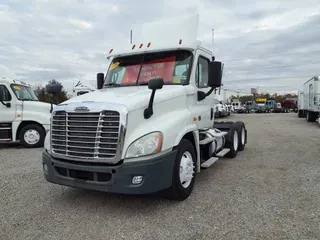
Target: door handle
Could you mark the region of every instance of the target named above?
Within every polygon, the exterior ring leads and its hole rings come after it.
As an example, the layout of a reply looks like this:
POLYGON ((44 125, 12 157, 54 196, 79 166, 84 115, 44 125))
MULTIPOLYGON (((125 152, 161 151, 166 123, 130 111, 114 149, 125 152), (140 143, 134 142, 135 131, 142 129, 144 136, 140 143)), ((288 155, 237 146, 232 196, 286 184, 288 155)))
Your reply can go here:
POLYGON ((210 120, 214 119, 213 118, 214 112, 212 107, 211 109, 211 113, 210 120))

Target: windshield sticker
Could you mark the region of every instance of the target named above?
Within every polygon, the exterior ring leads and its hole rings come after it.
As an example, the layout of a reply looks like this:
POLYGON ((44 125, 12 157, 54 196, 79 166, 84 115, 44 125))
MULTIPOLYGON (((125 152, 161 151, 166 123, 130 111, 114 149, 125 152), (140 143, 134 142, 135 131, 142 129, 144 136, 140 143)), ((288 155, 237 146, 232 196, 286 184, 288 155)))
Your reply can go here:
POLYGON ((14 89, 18 91, 20 91, 22 89, 18 86, 13 86, 14 89))
MULTIPOLYGON (((138 83, 145 83, 149 81, 151 79, 157 77, 162 77, 165 83, 172 82, 172 78, 173 72, 175 65, 176 57, 174 56, 172 57, 171 57, 159 59, 153 60, 155 61, 145 62, 142 67, 139 78, 138 83)), ((126 71, 124 75, 123 79, 121 83, 124 84, 134 84, 137 80, 138 75, 140 68, 140 64, 136 65, 133 65, 126 67, 126 71)))
POLYGON ((118 67, 120 63, 121 62, 117 62, 113 63, 110 67, 110 71, 118 67))

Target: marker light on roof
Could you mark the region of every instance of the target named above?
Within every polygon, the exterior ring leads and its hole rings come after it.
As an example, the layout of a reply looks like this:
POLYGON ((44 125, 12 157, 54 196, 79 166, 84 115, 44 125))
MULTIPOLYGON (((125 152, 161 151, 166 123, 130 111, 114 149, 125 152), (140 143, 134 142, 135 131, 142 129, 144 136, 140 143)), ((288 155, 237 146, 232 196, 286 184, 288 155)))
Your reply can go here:
POLYGON ((182 39, 180 39, 179 42, 179 44, 182 44, 182 39))
POLYGON ((149 48, 151 44, 151 42, 149 42, 147 46, 149 48))
POLYGON ((134 49, 136 45, 134 44, 132 47, 132 51, 134 49))
POLYGON ((109 54, 111 54, 113 50, 112 48, 109 52, 109 54))
POLYGON ((143 46, 142 42, 139 47, 141 49, 143 46))

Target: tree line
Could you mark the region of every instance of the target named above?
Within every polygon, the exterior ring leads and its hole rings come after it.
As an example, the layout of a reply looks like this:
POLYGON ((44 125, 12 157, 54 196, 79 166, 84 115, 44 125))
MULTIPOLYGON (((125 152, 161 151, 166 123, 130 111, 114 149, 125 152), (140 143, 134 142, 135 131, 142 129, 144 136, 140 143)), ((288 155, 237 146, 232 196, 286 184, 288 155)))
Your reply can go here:
POLYGON ((256 94, 255 96, 251 94, 252 95, 245 95, 241 96, 237 95, 231 95, 230 99, 231 103, 234 99, 238 99, 241 102, 251 101, 255 101, 256 98, 265 98, 273 100, 277 101, 275 102, 280 102, 287 99, 288 98, 295 98, 298 96, 295 94, 291 94, 289 93, 285 94, 281 94, 273 93, 275 94, 266 93, 262 93, 260 94, 256 94))
POLYGON ((34 89, 34 91, 39 100, 39 101, 44 102, 50 103, 52 100, 54 104, 56 100, 60 103, 70 99, 70 97, 65 89, 62 84, 62 83, 54 79, 52 79, 44 86, 40 84, 36 85, 34 89), (49 86, 60 86, 62 87, 62 91, 58 94, 57 94, 55 99, 48 91, 49 86))

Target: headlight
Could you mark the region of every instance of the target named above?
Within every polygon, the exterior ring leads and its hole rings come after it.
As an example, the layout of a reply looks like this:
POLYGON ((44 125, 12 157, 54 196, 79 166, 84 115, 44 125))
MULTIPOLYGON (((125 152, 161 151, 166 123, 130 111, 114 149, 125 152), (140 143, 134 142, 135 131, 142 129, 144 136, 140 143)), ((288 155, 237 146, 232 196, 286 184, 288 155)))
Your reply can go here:
POLYGON ((50 131, 48 131, 45 138, 44 145, 44 147, 49 153, 51 149, 50 148, 50 131))
POLYGON ((125 158, 133 158, 148 155, 155 153, 157 153, 161 151, 163 139, 163 136, 161 132, 152 132, 140 138, 135 141, 128 147, 125 158))

